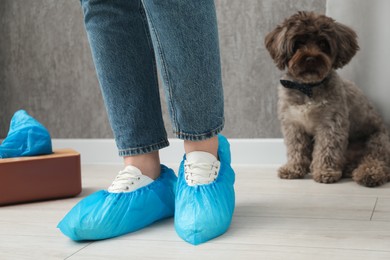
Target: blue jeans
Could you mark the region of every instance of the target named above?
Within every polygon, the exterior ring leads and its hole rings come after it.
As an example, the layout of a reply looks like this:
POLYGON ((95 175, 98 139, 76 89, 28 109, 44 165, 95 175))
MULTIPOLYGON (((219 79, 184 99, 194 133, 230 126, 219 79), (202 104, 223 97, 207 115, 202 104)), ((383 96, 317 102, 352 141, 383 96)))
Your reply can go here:
POLYGON ((119 151, 119 156, 128 156, 151 152, 169 145, 163 122, 158 85, 157 66, 164 84, 164 91, 175 136, 181 139, 194 141, 207 139, 219 133, 224 126, 224 110, 218 35, 215 8, 213 0, 81 0, 85 25, 100 86, 110 122, 119 151))

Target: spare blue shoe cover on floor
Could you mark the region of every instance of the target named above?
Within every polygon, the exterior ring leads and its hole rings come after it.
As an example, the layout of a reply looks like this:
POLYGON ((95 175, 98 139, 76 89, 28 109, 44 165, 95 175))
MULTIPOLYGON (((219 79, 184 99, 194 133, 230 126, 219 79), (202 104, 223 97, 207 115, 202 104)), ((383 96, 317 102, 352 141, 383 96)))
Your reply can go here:
POLYGON ((7 137, 3 141, 0 146, 0 158, 8 158, 24 156, 30 156, 48 154, 52 154, 52 147, 50 134, 46 128, 23 110, 18 110, 14 115, 11 120, 10 127, 7 137))
POLYGON ((187 185, 184 176, 184 165, 185 155, 180 167, 178 181, 176 189, 175 214, 174 221, 177 234, 184 240, 194 245, 202 243, 221 235, 226 232, 230 225, 235 207, 235 197, 234 188, 235 174, 231 166, 230 146, 225 136, 219 135, 219 143, 218 154, 221 165, 217 179, 213 182, 209 184, 192 186, 187 185))
POLYGON ((148 185, 140 188, 132 192, 124 193, 111 193, 105 190, 102 190, 92 194, 82 200, 70 210, 70 212, 62 219, 58 225, 63 234, 76 241, 87 240, 100 240, 118 236, 141 229, 151 224, 156 221, 173 216, 174 212, 174 192, 177 178, 173 170, 161 164, 161 173, 160 177, 148 185))

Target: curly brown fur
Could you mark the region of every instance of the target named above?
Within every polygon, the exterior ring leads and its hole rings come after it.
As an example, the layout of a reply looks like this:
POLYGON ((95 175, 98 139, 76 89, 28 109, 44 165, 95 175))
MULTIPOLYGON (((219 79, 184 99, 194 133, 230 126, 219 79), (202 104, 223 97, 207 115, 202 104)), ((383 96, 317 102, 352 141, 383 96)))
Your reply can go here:
POLYGON ((266 36, 264 44, 280 70, 288 69, 284 79, 306 84, 322 82, 319 86, 313 88, 313 96, 309 97, 299 90, 286 88, 279 84, 278 115, 282 125, 282 130, 287 148, 288 162, 279 169, 279 177, 287 179, 303 178, 305 174, 311 172, 315 181, 323 183, 333 183, 338 181, 342 176, 351 177, 359 184, 369 187, 379 186, 390 180, 390 144, 389 135, 379 115, 359 88, 353 83, 342 79, 335 70, 342 67, 348 63, 359 49, 355 32, 346 26, 336 22, 331 18, 311 12, 300 12, 287 19, 273 31, 266 36))

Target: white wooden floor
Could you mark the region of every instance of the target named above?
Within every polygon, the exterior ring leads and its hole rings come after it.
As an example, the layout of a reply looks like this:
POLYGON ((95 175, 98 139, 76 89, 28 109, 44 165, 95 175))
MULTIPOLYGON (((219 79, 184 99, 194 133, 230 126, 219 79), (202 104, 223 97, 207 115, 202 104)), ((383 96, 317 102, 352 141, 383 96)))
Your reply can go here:
MULTIPOLYGON (((193 246, 184 242, 176 235, 172 219, 162 221, 140 231, 117 238, 98 242, 76 243, 63 236, 56 227, 58 222, 77 201, 91 193, 109 185, 120 169, 121 165, 85 165, 82 169, 84 191, 79 197, 61 200, 0 207, 0 260, 17 259, 166 259, 296 259, 302 260, 343 259, 390 259, 390 184, 377 188, 367 188, 359 186, 348 179, 336 184, 318 184, 309 178, 302 180, 279 180, 276 175, 276 167, 235 166, 236 174, 236 208, 232 225, 226 234, 199 246, 193 246)), ((178 166, 169 165, 174 168, 178 166)))

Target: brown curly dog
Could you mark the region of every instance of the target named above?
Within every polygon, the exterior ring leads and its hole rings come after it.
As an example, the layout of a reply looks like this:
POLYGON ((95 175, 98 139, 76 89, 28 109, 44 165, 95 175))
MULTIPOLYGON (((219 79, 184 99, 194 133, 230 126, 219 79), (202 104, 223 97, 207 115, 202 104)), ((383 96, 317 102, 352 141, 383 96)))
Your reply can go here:
POLYGON ((287 71, 279 86, 278 115, 282 126, 282 130, 287 148, 288 162, 278 170, 279 178, 290 179, 302 178, 311 171, 315 181, 323 183, 335 183, 342 177, 352 177, 357 183, 369 187, 379 186, 390 180, 390 145, 389 134, 381 118, 359 88, 353 83, 342 79, 335 70, 347 64, 359 49, 356 32, 346 26, 336 22, 331 18, 311 12, 299 12, 286 20, 273 31, 266 36, 265 43, 267 49, 279 69, 287 71))

